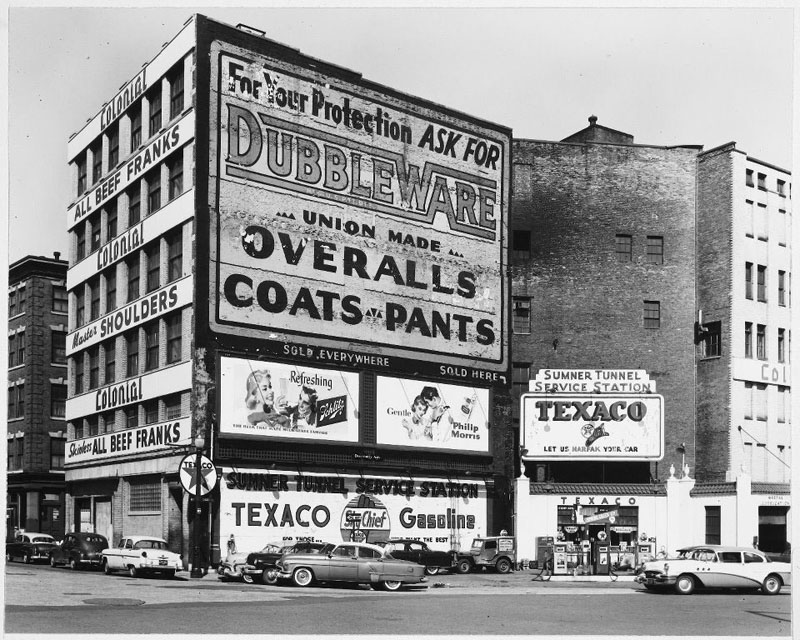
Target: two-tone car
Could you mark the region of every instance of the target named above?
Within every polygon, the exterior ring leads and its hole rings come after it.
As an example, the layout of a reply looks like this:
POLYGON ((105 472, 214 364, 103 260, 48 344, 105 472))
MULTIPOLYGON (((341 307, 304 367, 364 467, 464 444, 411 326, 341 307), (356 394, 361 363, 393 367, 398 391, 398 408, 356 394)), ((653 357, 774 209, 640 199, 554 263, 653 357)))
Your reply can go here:
POLYGON ((50 566, 67 565, 74 570, 85 568, 100 567, 102 560, 102 551, 108 547, 108 542, 105 536, 92 532, 72 532, 65 535, 62 541, 49 553, 50 566))
POLYGON ((697 545, 680 549, 675 557, 646 562, 635 580, 649 590, 662 590, 673 589, 677 594, 688 595, 699 589, 719 589, 723 588, 758 589, 768 595, 778 594, 782 587, 791 585, 791 564, 783 562, 774 562, 764 553, 754 548, 711 545, 697 545))
POLYGON ((50 552, 58 546, 52 535, 35 532, 18 532, 13 541, 6 544, 6 562, 10 562, 19 558, 23 563, 30 563, 39 560, 49 560, 50 552))
POLYGON ((426 581, 423 565, 395 558, 382 547, 366 543, 345 542, 338 544, 327 544, 317 553, 287 553, 276 561, 277 575, 279 579, 290 579, 296 586, 305 587, 317 582, 342 582, 368 584, 376 590, 398 591, 403 585, 420 583, 426 581))
POLYGON ((395 558, 422 564, 425 568, 426 575, 433 576, 444 570, 454 570, 456 566, 456 553, 452 551, 446 551, 431 549, 425 542, 408 538, 391 538, 385 541, 375 542, 387 551, 395 558))
POLYGON ((183 569, 183 561, 180 555, 169 550, 167 542, 161 538, 150 536, 135 535, 122 538, 117 546, 103 551, 102 564, 105 573, 110 574, 120 571, 125 571, 133 578, 148 574, 161 574, 170 578, 183 569))

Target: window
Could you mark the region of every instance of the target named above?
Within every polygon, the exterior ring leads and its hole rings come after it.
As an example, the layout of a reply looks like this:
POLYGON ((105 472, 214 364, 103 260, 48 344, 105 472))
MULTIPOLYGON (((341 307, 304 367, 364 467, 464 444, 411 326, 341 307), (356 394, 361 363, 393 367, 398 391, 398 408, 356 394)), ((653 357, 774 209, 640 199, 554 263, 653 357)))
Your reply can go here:
POLYGON ((644 328, 652 329, 656 329, 660 328, 661 317, 660 310, 660 302, 656 301, 644 301, 644 328))
POLYGON ((778 302, 779 306, 786 306, 786 273, 782 270, 778 270, 778 302))
POLYGON ((147 215, 150 215, 161 207, 161 199, 160 168, 157 167, 146 176, 145 181, 147 185, 148 199, 148 208, 147 215))
POLYGON ((744 335, 745 339, 745 343, 744 348, 745 358, 753 358, 752 342, 753 324, 750 322, 745 322, 745 330, 744 335))
POLYGON ((61 418, 65 418, 65 413, 67 394, 67 386, 63 384, 51 384, 51 406, 50 413, 51 417, 61 418))
POLYGON ((184 101, 184 87, 183 62, 180 62, 174 67, 169 76, 170 92, 170 119, 174 119, 183 111, 184 101))
POLYGON ((119 123, 117 122, 110 126, 107 131, 109 151, 109 170, 115 169, 119 161, 119 123))
POLYGON ((89 390, 99 387, 99 373, 100 369, 99 354, 99 346, 95 346, 88 349, 89 365, 89 390))
POLYGON ((116 411, 110 411, 103 414, 103 429, 102 433, 109 433, 115 431, 115 421, 116 411))
POLYGON ((785 188, 786 184, 784 180, 778 179, 777 180, 776 185, 776 189, 779 196, 785 197, 786 195, 786 190, 785 188))
POLYGON ((98 318, 100 314, 100 284, 99 277, 96 277, 88 282, 90 297, 90 320, 94 320, 98 318))
POLYGON ((160 511, 161 507, 160 490, 162 485, 157 481, 130 480, 130 501, 129 512, 139 512, 160 511))
POLYGON ((99 248, 101 240, 101 225, 99 219, 95 219, 94 221, 87 221, 90 231, 90 253, 94 252, 99 248))
POLYGON ((128 406, 123 409, 125 416, 125 428, 133 428, 138 426, 138 408, 135 404, 134 406, 128 406))
POLYGON ((777 238, 779 246, 786 246, 787 242, 787 237, 788 229, 787 222, 788 218, 785 209, 779 209, 778 211, 779 217, 777 225, 777 238))
POLYGON ((164 399, 165 409, 165 419, 170 420, 176 419, 180 417, 182 412, 181 405, 181 394, 175 394, 164 399))
POLYGON ((76 229, 76 241, 77 245, 76 250, 76 260, 82 260, 86 255, 86 231, 85 224, 80 224, 76 229))
POLYGON ((747 237, 754 237, 754 230, 753 232, 755 217, 754 202, 750 200, 746 200, 746 210, 745 229, 747 237))
POLYGON ((82 154, 76 161, 77 169, 77 195, 80 196, 87 190, 87 162, 86 155, 82 154))
POLYGON ((54 312, 61 312, 66 313, 68 310, 68 297, 66 287, 58 285, 53 285, 52 290, 52 299, 53 301, 52 308, 54 312))
POLYGON ((25 331, 21 331, 13 335, 9 336, 8 343, 9 352, 8 357, 8 366, 13 367, 23 365, 25 361, 25 331))
POLYGON ((66 364, 66 332, 63 331, 51 330, 51 362, 55 364, 66 364))
POLYGON ((128 284, 127 301, 130 302, 139 297, 140 279, 140 255, 137 250, 126 262, 128 273, 128 284))
POLYGON ((113 337, 104 347, 104 358, 105 362, 104 369, 104 384, 108 385, 115 381, 116 369, 116 341, 113 337))
POLYGON ((150 292, 158 288, 160 283, 160 241, 158 239, 145 250, 147 268, 146 292, 150 292))
POLYGON ((768 229, 767 208, 766 204, 759 203, 756 210, 755 225, 756 237, 760 240, 764 241, 768 240, 768 229))
POLYGON ((17 297, 16 295, 16 291, 9 291, 9 299, 8 314, 10 318, 17 314, 16 307, 16 301, 17 297))
POLYGON ((618 262, 631 262, 632 258, 632 236, 625 234, 617 234, 615 238, 615 249, 618 262))
POLYGON ((757 420, 763 421, 767 420, 767 384, 750 383, 752 386, 752 397, 753 407, 752 412, 757 420))
POLYGON ((141 196, 139 183, 137 182, 132 188, 127 191, 129 211, 128 218, 128 223, 129 227, 133 226, 139 222, 141 218, 141 196))
POLYGON ((65 452, 65 440, 61 438, 54 438, 50 437, 50 470, 60 470, 64 468, 65 452))
POLYGON ((25 415, 25 405, 24 396, 25 384, 18 384, 9 389, 9 419, 23 418, 25 415))
POLYGON ((762 360, 767 360, 766 347, 766 326, 758 323, 756 334, 756 355, 757 359, 762 360))
POLYGON ((74 360, 75 374, 74 378, 75 382, 75 394, 79 394, 83 392, 84 380, 84 353, 80 353, 75 356, 74 360))
POLYGON ((790 405, 788 404, 789 400, 789 387, 782 386, 778 386, 778 396, 777 409, 778 413, 777 420, 780 423, 785 423, 788 411, 787 410, 790 405))
POLYGON ((779 327, 778 331, 777 342, 777 356, 778 362, 785 363, 785 329, 779 327))
POLYGON ((753 264, 749 262, 745 262, 745 292, 746 298, 752 300, 753 298, 753 264))
POLYGON ((512 394, 517 395, 528 391, 530 376, 530 363, 524 363, 514 362, 512 365, 512 394))
POLYGON ((166 318, 166 363, 172 363, 180 361, 182 357, 182 321, 181 312, 179 311, 174 314, 166 318))
POLYGON ((751 187, 755 186, 754 185, 754 171, 747 168, 746 173, 746 186, 751 187))
POLYGON ((531 330, 531 299, 528 297, 513 297, 512 305, 513 307, 513 333, 518 334, 530 334, 531 330))
POLYGON ((521 260, 519 261, 529 260, 531 255, 531 230, 518 230, 513 230, 512 241, 512 260, 521 260))
POLYGON ((157 368, 159 363, 159 325, 157 320, 145 325, 145 371, 149 371, 157 368))
POLYGON ((144 403, 145 417, 145 424, 152 424, 158 422, 159 416, 159 409, 158 400, 152 400, 144 403))
POLYGON ((25 363, 25 346, 26 348, 25 339, 25 332, 20 330, 17 334, 17 365, 21 365, 25 363))
POLYGON ((719 545, 721 540, 721 507, 716 505, 712 506, 705 506, 705 543, 719 545))
POLYGON ((97 415, 86 417, 86 426, 85 437, 90 437, 98 435, 99 429, 99 419, 97 415))
POLYGON ((10 441, 8 441, 8 469, 18 470, 22 469, 24 453, 24 436, 10 441))
POLYGON ((702 335, 700 344, 701 352, 701 357, 717 357, 721 356, 721 321, 709 322, 704 325, 705 331, 702 335))
POLYGON ((183 189, 183 155, 182 151, 178 151, 168 163, 168 200, 171 201, 182 193, 183 189))
POLYGON ((79 327, 85 323, 85 292, 84 285, 80 284, 75 288, 76 304, 76 326, 79 327))
POLYGON ((646 257, 648 263, 662 265, 664 256, 663 236, 647 236, 646 257))
POLYGON ((138 375, 139 371, 139 329, 135 327, 126 337, 126 351, 127 361, 126 376, 129 377, 138 375))
POLYGON ((117 200, 115 199, 106 204, 106 240, 107 242, 116 237, 118 230, 118 211, 117 200))
POLYGON ((162 123, 162 107, 161 86, 159 82, 155 87, 148 95, 149 109, 149 136, 151 137, 160 130, 162 123))
POLYGON ((766 175, 762 173, 758 173, 757 176, 758 185, 757 185, 759 190, 763 190, 766 191, 766 175))
POLYGON ((106 297, 105 312, 108 313, 116 309, 117 303, 117 289, 116 266, 112 266, 105 274, 106 290, 106 297))
POLYGON ((177 230, 167 237, 168 255, 168 274, 167 282, 171 282, 178 279, 182 276, 182 229, 178 228, 177 230))
POLYGON ((142 140, 142 109, 141 102, 137 102, 132 108, 129 113, 130 124, 131 128, 131 152, 135 151, 140 147, 142 140))
POLYGON ((17 289, 17 306, 16 313, 19 314, 24 313, 26 308, 26 287, 22 286, 17 289))
POLYGON ((100 141, 98 141, 91 147, 92 159, 92 185, 97 183, 102 175, 102 146, 100 141))

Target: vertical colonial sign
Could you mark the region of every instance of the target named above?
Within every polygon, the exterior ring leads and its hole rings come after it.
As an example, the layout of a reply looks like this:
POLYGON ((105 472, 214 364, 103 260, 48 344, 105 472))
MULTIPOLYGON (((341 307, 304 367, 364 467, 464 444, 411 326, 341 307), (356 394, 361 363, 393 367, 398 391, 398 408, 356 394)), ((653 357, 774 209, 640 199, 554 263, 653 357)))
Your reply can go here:
POLYGON ((377 376, 377 442, 381 444, 489 453, 489 391, 484 389, 406 379, 377 376))
POLYGON ((343 442, 357 442, 359 438, 358 408, 359 404, 359 377, 356 373, 329 369, 315 368, 227 357, 220 357, 221 401, 219 426, 221 434, 260 438, 285 438, 309 440, 329 440, 343 442))
POLYGON ((663 456, 663 397, 654 393, 656 384, 642 370, 541 370, 529 386, 536 392, 523 394, 521 398, 521 413, 522 445, 527 451, 524 458, 534 460, 660 460, 663 456))
POLYGON ((427 105, 418 104, 371 83, 355 83, 327 77, 314 70, 218 42, 212 44, 212 96, 211 161, 210 207, 212 212, 212 290, 220 293, 210 301, 210 321, 215 331, 294 340, 311 345, 333 347, 347 344, 348 349, 419 361, 439 375, 459 376, 456 364, 503 375, 507 370, 507 280, 505 276, 510 132, 427 105))
POLYGON ((394 537, 409 537, 426 541, 431 547, 446 550, 453 548, 468 549, 473 539, 487 534, 487 501, 485 484, 481 481, 466 481, 427 477, 354 475, 342 474, 329 475, 280 471, 259 471, 223 468, 219 511, 221 548, 233 533, 239 549, 259 549, 269 542, 281 545, 310 540, 334 543, 344 541, 375 542, 394 537))

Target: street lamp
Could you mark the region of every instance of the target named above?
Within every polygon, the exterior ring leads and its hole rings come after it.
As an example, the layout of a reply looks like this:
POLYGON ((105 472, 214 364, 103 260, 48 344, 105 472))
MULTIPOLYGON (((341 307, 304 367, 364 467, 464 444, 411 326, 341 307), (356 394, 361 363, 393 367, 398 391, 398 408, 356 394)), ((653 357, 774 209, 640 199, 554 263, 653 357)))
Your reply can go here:
POLYGON ((202 509, 202 501, 201 485, 202 475, 201 470, 203 450, 205 445, 205 440, 203 436, 199 434, 195 438, 194 443, 196 450, 195 467, 194 471, 195 475, 195 513, 193 535, 193 546, 192 567, 190 575, 191 578, 203 578, 203 573, 200 560, 200 520, 202 509))

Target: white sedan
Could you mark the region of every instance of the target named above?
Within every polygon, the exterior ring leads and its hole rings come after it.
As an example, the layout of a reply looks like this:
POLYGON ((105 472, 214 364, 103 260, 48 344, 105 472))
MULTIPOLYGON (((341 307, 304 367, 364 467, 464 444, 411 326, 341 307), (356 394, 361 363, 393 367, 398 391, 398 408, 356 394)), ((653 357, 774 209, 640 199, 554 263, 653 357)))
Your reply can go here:
POLYGON ((773 562, 762 552, 752 548, 711 545, 699 545, 685 548, 679 550, 676 557, 646 562, 636 580, 650 590, 655 590, 672 587, 680 595, 689 595, 699 588, 748 588, 752 589, 759 588, 767 595, 777 595, 783 586, 789 586, 791 582, 791 564, 784 562, 773 562))
POLYGON ((131 577, 137 577, 144 574, 153 573, 160 573, 173 578, 175 573, 183 569, 183 562, 180 555, 168 550, 167 542, 163 539, 149 536, 129 536, 121 539, 120 543, 115 547, 105 549, 102 553, 102 565, 105 573, 110 574, 116 571, 127 571, 131 577))

